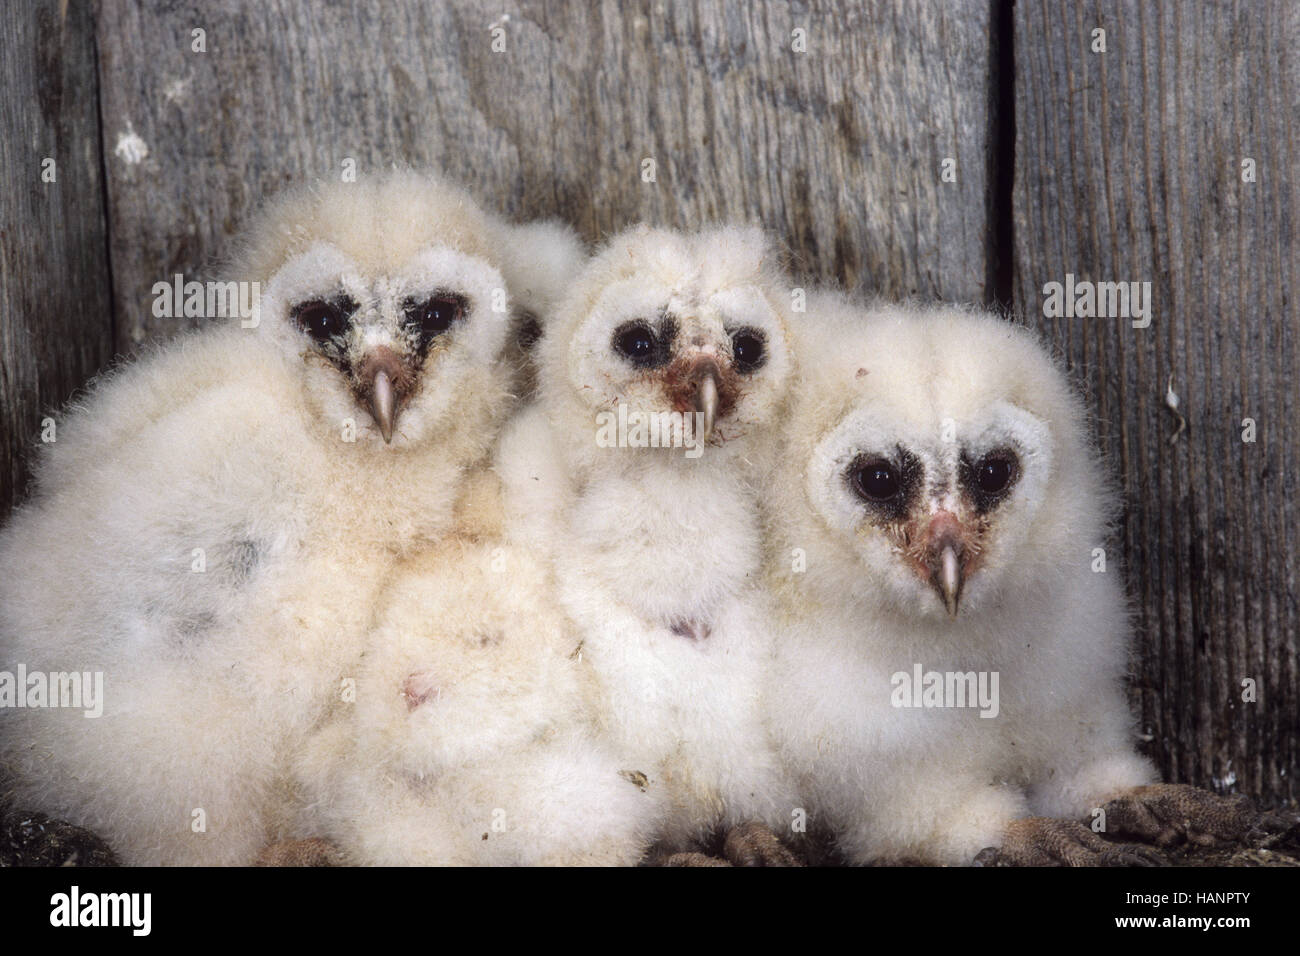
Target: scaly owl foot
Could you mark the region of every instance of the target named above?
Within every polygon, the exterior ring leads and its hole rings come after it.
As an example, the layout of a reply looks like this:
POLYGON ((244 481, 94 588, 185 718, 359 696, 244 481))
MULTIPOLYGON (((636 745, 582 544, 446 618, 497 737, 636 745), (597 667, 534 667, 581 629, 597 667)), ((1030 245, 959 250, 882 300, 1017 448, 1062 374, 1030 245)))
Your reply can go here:
POLYGON ((670 853, 652 860, 652 865, 668 867, 732 867, 732 863, 725 859, 696 851, 670 853))
POLYGON ((803 867, 803 861, 785 846, 774 832, 762 823, 750 821, 732 828, 727 834, 723 848, 723 854, 733 865, 745 867, 803 867))
POLYGON ((328 867, 345 865, 344 855, 335 845, 324 839, 313 838, 311 839, 282 841, 265 846, 254 862, 254 866, 265 867, 328 867))
POLYGON ((1208 846, 1237 841, 1246 834, 1258 816, 1250 799, 1242 795, 1224 797, 1193 786, 1181 784, 1158 784, 1138 787, 1104 805, 1106 832, 1111 835, 1169 846, 1186 841, 1194 844, 1208 846))
POLYGON ((1077 822, 1045 818, 1025 818, 1008 825, 1001 848, 986 848, 975 859, 975 865, 1092 867, 1101 866, 1158 866, 1166 862, 1159 852, 1146 846, 1110 843, 1100 838, 1087 827, 1077 822))

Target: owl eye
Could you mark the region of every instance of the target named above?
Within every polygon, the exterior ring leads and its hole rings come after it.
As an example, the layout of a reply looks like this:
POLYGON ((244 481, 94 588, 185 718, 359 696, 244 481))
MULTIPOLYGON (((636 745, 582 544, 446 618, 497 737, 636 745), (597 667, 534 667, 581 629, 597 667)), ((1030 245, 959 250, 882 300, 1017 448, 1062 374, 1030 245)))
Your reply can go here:
POLYGON ((345 333, 351 324, 351 316, 359 306, 355 301, 345 296, 331 300, 312 300, 296 305, 292 311, 292 317, 299 327, 318 342, 323 342, 345 333))
POLYGON ((963 456, 962 463, 962 480, 975 502, 978 511, 987 511, 1003 499, 1019 476, 1019 461, 1015 453, 1008 449, 998 449, 988 453, 973 464, 963 456))
POLYGON ((734 364, 741 373, 752 373, 761 367, 766 361, 765 337, 763 333, 755 329, 746 327, 734 330, 731 334, 734 364))
POLYGON ((613 333, 612 348, 636 367, 647 368, 663 364, 667 357, 658 337, 648 323, 639 320, 622 324, 613 333))
POLYGON ((844 473, 852 490, 865 504, 868 511, 877 522, 896 522, 904 520, 915 504, 918 493, 923 483, 924 469, 919 458, 899 444, 891 456, 875 453, 858 455, 844 473))
POLYGON ((419 328, 426 341, 447 332, 454 323, 463 317, 465 310, 465 300, 461 297, 440 292, 423 301, 408 301, 405 306, 405 316, 408 324, 419 328))
POLYGON ((1011 463, 1005 458, 988 458, 981 462, 977 470, 977 482, 981 490, 987 494, 996 494, 1006 488, 1010 481, 1012 470, 1011 463))
POLYGON ((886 503, 896 498, 902 490, 901 478, 897 469, 888 461, 881 458, 855 465, 851 474, 851 480, 854 488, 860 496, 869 501, 886 503))

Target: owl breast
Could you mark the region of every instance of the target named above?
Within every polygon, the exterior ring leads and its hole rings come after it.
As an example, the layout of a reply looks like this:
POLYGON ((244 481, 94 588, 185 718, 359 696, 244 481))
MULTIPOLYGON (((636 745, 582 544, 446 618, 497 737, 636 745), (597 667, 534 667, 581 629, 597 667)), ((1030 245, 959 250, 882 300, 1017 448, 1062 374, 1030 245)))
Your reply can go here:
POLYGON ((605 476, 590 483, 573 507, 569 524, 575 553, 584 555, 580 573, 644 618, 671 627, 682 622, 699 622, 698 630, 704 634, 715 610, 756 578, 760 554, 757 512, 750 493, 732 478, 690 467, 657 474, 605 476))

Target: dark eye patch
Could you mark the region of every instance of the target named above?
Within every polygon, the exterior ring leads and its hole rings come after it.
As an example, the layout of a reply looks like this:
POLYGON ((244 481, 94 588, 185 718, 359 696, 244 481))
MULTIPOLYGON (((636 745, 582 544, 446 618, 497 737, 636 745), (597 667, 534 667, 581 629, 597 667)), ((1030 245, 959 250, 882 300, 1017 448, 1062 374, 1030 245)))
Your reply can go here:
POLYGON ((344 335, 351 326, 353 315, 359 307, 356 301, 345 295, 340 294, 331 298, 307 300, 294 306, 289 314, 296 325, 318 343, 327 343, 344 335))
POLYGON ((446 291, 439 291, 425 299, 408 298, 403 304, 405 325, 418 333, 422 347, 426 348, 434 339, 447 332, 457 323, 463 320, 467 311, 467 301, 464 296, 446 291))
POLYGON ((972 460, 967 451, 963 450, 959 465, 959 480, 963 490, 969 497, 977 513, 986 514, 998 506, 1010 493, 1020 476, 1021 467, 1019 458, 1011 448, 999 448, 990 451, 977 460, 972 460))
POLYGON ((892 455, 874 454, 862 454, 856 457, 845 472, 845 478, 856 495, 879 520, 891 522, 903 520, 911 509, 922 485, 923 469, 918 458, 900 445, 896 447, 892 455))
POLYGON ((636 368, 649 369, 662 367, 670 362, 672 345, 677 335, 678 328, 676 320, 670 316, 663 316, 656 325, 645 319, 635 319, 621 324, 614 331, 611 341, 611 349, 636 368))

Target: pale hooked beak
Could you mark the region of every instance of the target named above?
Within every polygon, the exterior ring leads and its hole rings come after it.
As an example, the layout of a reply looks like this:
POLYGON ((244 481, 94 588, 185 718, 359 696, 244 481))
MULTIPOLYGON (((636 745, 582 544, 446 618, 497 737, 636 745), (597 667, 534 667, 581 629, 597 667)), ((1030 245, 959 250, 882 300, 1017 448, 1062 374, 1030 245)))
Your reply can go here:
POLYGON ((371 408, 374 419, 378 424, 385 443, 391 443, 395 419, 396 395, 392 382, 387 372, 381 369, 375 374, 371 397, 371 408))
POLYGON ((707 442, 711 436, 718 407, 718 392, 715 374, 707 373, 700 382, 695 401, 696 411, 704 415, 701 432, 697 438, 698 442, 703 443, 707 442))
POLYGON ((940 554, 939 565, 935 573, 935 585, 939 591, 949 616, 956 617, 962 582, 959 557, 956 550, 952 544, 946 544, 940 554))
POLYGON ((932 518, 926 534, 927 539, 925 564, 929 571, 929 583, 939 595, 949 616, 954 618, 957 614, 964 584, 964 570, 965 544, 962 524, 952 512, 941 511, 932 518))

